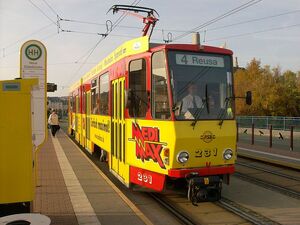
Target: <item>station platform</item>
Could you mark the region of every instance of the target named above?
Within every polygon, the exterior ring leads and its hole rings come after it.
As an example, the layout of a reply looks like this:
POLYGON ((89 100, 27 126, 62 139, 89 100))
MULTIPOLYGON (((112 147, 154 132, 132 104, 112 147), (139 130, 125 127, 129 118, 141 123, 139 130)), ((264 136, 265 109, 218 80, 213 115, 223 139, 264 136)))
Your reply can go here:
MULTIPOLYGON (((153 224, 106 176, 89 158, 63 131, 59 131, 54 138, 49 133, 47 141, 39 153, 38 160, 38 178, 36 192, 36 197, 33 203, 33 212, 42 214, 48 216, 51 220, 51 225, 104 224, 126 224, 134 225, 136 224, 153 224)), ((240 143, 238 145, 238 155, 243 156, 290 167, 300 170, 300 153, 277 149, 274 148, 270 149, 265 147, 240 143)))
POLYGON ((298 170, 300 170, 300 152, 294 151, 285 150, 273 148, 269 148, 262 146, 248 144, 242 143, 238 143, 238 156, 240 156, 255 159, 261 161, 270 163, 275 164, 281 166, 292 168, 298 170))
POLYGON ((98 168, 91 161, 67 135, 60 130, 54 138, 49 134, 47 142, 39 152, 38 160, 38 178, 36 192, 36 197, 33 203, 33 212, 42 214, 51 218, 51 225, 64 225, 91 224, 95 225, 100 224, 128 224, 132 225, 147 224, 152 224, 149 220, 98 168))

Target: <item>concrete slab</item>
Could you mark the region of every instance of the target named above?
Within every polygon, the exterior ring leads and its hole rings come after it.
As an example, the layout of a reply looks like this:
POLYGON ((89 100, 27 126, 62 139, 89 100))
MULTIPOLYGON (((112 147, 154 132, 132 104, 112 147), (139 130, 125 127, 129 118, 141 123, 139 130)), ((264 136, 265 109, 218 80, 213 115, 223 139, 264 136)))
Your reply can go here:
POLYGON ((242 180, 234 177, 232 177, 231 182, 229 186, 224 185, 223 190, 223 196, 237 203, 277 222, 281 224, 299 224, 300 218, 300 200, 285 196, 285 195, 272 191, 248 182, 242 180))

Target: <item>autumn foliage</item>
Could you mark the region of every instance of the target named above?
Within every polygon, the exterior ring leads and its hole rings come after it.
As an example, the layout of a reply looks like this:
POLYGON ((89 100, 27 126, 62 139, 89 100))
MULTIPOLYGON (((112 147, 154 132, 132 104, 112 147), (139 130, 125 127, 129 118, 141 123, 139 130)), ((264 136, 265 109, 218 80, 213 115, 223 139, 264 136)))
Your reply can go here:
POLYGON ((246 105, 242 99, 236 99, 236 114, 239 115, 272 116, 287 116, 300 117, 300 70, 296 73, 289 70, 282 72, 281 71, 280 67, 271 68, 269 65, 262 66, 260 61, 254 58, 250 63, 249 62, 244 70, 240 68, 235 71, 234 78, 234 87, 236 96, 245 96, 245 92, 248 90, 252 91, 253 102, 251 106, 246 105))

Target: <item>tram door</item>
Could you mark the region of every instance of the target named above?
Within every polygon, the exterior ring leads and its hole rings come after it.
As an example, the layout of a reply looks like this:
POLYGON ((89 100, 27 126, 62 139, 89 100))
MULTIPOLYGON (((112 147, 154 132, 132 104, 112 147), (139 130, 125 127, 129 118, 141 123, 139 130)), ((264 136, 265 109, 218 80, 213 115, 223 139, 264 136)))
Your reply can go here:
POLYGON ((75 114, 76 112, 75 117, 75 138, 78 142, 79 140, 79 134, 78 123, 79 125, 78 119, 79 115, 78 117, 79 109, 79 98, 80 97, 76 96, 76 103, 75 114))
POLYGON ((125 78, 121 78, 116 80, 112 81, 111 85, 112 95, 111 107, 112 111, 111 130, 111 151, 112 155, 111 160, 111 169, 118 174, 120 178, 124 180, 126 175, 128 176, 128 166, 125 165, 125 121, 124 117, 125 101, 125 91, 124 87, 125 83, 125 78))
POLYGON ((91 105, 91 93, 92 92, 88 91, 85 96, 86 96, 86 125, 86 137, 85 141, 86 140, 85 146, 90 152, 90 121, 91 105))
POLYGON ((82 102, 80 104, 82 108, 81 109, 80 117, 81 125, 81 136, 80 143, 84 148, 86 145, 85 146, 86 142, 86 111, 85 107, 86 103, 86 91, 84 86, 82 89, 80 101, 82 102))

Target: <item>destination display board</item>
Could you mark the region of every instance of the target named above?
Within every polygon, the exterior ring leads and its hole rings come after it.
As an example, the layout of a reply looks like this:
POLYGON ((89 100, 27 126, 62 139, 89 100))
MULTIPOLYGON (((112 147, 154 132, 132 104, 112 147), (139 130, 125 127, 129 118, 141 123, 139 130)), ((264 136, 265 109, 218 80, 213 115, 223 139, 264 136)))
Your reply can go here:
POLYGON ((224 58, 220 57, 216 57, 200 55, 190 54, 176 54, 176 64, 181 65, 193 66, 212 67, 224 67, 224 58))

